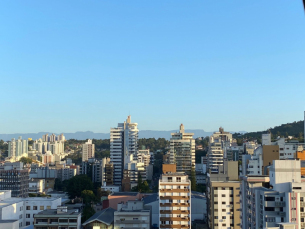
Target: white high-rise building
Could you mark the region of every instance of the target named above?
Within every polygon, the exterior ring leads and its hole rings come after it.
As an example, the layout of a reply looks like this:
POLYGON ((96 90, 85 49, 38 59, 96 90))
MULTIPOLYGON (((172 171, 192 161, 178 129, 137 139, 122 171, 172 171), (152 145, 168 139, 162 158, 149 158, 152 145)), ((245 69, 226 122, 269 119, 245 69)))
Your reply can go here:
POLYGON ((92 144, 92 140, 91 139, 87 139, 89 140, 84 144, 83 143, 82 150, 82 161, 88 161, 89 158, 94 158, 95 152, 95 144, 92 144))
POLYGON ((207 154, 208 159, 207 170, 211 169, 212 173, 213 171, 217 172, 219 166, 223 164, 224 158, 227 158, 226 152, 227 146, 228 148, 231 144, 233 139, 232 138, 232 134, 228 132, 225 132, 223 128, 219 128, 219 132, 214 132, 214 134, 210 137, 209 141, 209 145, 208 156, 207 154))
POLYGON ((170 146, 170 163, 172 164, 176 164, 177 166, 177 172, 185 172, 190 175, 192 168, 195 168, 195 139, 193 139, 193 133, 185 133, 183 124, 180 124, 180 129, 178 133, 171 133, 170 146))
POLYGON ((19 140, 12 139, 8 146, 8 156, 11 157, 20 157, 24 156, 27 157, 28 153, 28 140, 22 140, 22 139, 21 135, 18 139, 19 140))
POLYGON ((110 128, 110 159, 114 166, 114 175, 113 180, 115 185, 121 185, 123 177, 123 173, 125 162, 129 161, 130 156, 131 154, 136 157, 138 149, 138 132, 137 123, 131 123, 131 116, 128 116, 127 120, 123 123, 119 123, 117 128, 110 128))

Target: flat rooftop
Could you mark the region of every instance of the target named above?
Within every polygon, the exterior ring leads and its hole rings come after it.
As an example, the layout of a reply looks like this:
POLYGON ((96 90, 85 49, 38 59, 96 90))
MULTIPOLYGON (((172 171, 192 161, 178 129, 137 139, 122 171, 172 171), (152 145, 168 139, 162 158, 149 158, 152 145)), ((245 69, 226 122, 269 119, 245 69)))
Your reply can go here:
POLYGON ((38 216, 49 215, 74 215, 76 216, 82 213, 79 212, 75 212, 77 211, 75 209, 69 210, 66 211, 68 212, 57 213, 57 209, 46 209, 48 210, 44 210, 36 214, 35 215, 35 216, 40 215, 38 216))

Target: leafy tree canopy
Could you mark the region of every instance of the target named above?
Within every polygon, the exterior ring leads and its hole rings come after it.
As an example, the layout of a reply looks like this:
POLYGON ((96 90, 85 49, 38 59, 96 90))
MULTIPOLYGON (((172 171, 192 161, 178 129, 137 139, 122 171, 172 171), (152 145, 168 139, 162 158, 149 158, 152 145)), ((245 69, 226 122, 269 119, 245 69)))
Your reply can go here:
POLYGON ((76 197, 80 197, 83 190, 93 190, 93 185, 91 180, 88 176, 84 175, 76 175, 70 179, 67 187, 67 191, 71 199, 76 197))

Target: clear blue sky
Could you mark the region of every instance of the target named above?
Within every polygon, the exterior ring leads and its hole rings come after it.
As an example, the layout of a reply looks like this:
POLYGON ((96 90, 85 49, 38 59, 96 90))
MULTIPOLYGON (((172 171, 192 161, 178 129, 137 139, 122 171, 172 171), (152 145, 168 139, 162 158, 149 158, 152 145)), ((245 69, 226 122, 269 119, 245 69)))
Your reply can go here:
POLYGON ((43 131, 58 132, 90 131, 99 132, 109 132, 109 128, 125 120, 128 114, 132 114, 132 121, 137 122, 141 130, 167 130, 178 129, 180 123, 184 123, 186 129, 203 129, 207 131, 217 130, 220 125, 227 130, 258 131, 284 123, 296 121, 303 119, 305 74, 305 17, 301 0, 258 0, 254 1, 236 0, 191 0, 155 0, 151 1, 137 0, 87 0, 18 1, 2 0, 0 6, 0 133, 27 133, 43 131))

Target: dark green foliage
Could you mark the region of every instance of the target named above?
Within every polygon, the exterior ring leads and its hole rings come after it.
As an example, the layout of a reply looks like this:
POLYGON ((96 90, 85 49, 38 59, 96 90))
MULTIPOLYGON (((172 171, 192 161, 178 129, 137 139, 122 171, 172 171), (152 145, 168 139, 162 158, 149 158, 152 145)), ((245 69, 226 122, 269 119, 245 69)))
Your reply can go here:
POLYGON ((197 139, 196 140, 196 145, 202 145, 204 150, 205 150, 206 146, 207 148, 209 144, 209 137, 206 137, 201 140, 197 139))
POLYGON ((72 177, 69 181, 67 188, 67 191, 71 199, 76 197, 80 197, 83 190, 93 190, 93 185, 90 178, 88 176, 84 175, 79 175, 72 177))
POLYGON ((198 192, 205 193, 206 191, 206 185, 202 184, 197 184, 196 187, 196 191, 198 192))
POLYGON ((83 202, 85 205, 89 205, 97 200, 96 199, 96 198, 92 190, 84 190, 81 192, 81 196, 83 200, 83 202))
POLYGON ((104 149, 105 150, 109 150, 110 148, 110 139, 92 139, 92 143, 95 144, 95 149, 99 151, 104 149))
POLYGON ((150 149, 151 152, 154 152, 158 150, 163 150, 170 145, 170 142, 164 138, 157 138, 159 139, 151 138, 147 138, 149 139, 144 138, 143 139, 139 139, 138 142, 139 149, 143 149, 142 148, 143 145, 146 149, 150 149))
POLYGON ((202 156, 206 156, 207 152, 206 151, 196 150, 195 153, 195 163, 201 163, 201 158, 202 156))
POLYGON ((81 220, 83 224, 86 220, 87 220, 92 216, 95 214, 95 210, 93 209, 91 205, 86 205, 83 210, 82 214, 82 218, 81 220))
POLYGON ((191 189, 192 191, 196 191, 196 175, 195 168, 192 168, 191 173, 191 189))
POLYGON ((30 158, 25 157, 21 157, 19 161, 22 162, 24 163, 22 164, 32 164, 33 160, 30 158))
POLYGON ((110 150, 106 150, 102 151, 96 151, 95 153, 95 157, 96 159, 100 159, 108 157, 109 159, 110 155, 110 150))
POLYGON ((279 125, 281 126, 276 126, 265 131, 251 132, 244 134, 235 133, 233 136, 234 138, 239 139, 258 140, 260 144, 262 134, 270 132, 272 134, 272 138, 274 139, 278 136, 284 137, 293 136, 294 136, 296 140, 298 140, 301 142, 305 141, 304 140, 304 123, 303 121, 300 121, 296 122, 290 123, 279 125))
POLYGON ((145 182, 141 182, 139 186, 139 184, 136 186, 132 188, 132 191, 136 192, 147 193, 151 193, 152 191, 151 189, 150 191, 149 185, 147 181, 143 181, 145 182))

